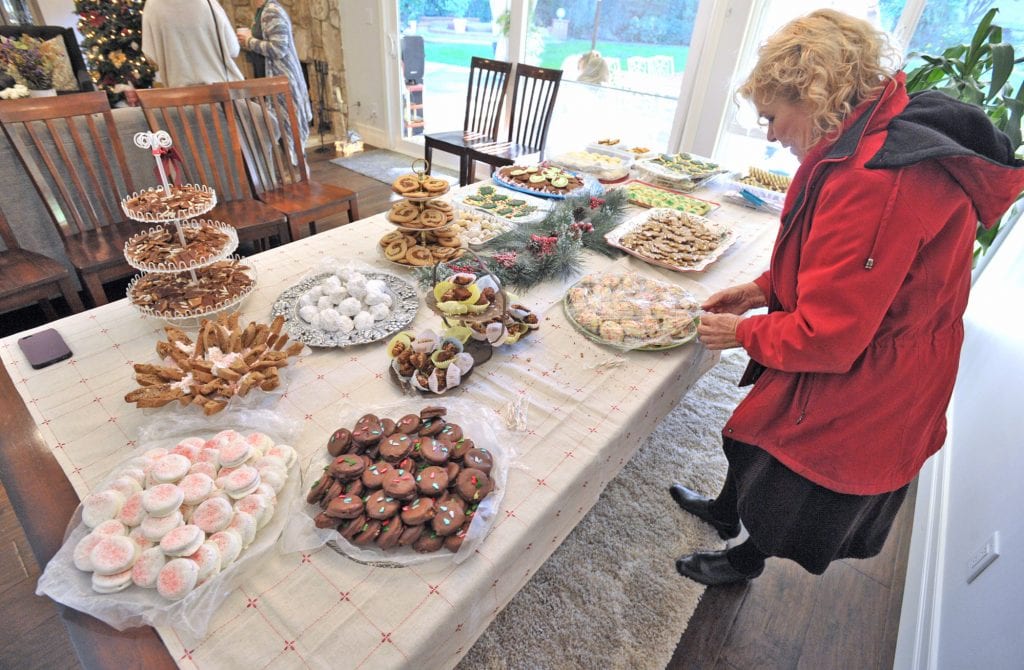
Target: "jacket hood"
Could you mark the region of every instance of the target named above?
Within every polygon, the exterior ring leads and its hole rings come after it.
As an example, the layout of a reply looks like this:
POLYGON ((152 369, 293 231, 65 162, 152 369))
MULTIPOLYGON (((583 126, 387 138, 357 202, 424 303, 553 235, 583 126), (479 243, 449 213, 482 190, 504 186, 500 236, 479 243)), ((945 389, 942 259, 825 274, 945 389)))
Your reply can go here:
POLYGON ((888 122, 886 139, 882 147, 864 166, 871 168, 901 168, 927 160, 936 160, 961 186, 973 203, 982 224, 989 228, 1002 216, 1024 190, 1024 162, 1015 157, 1009 138, 995 127, 979 107, 958 101, 939 91, 926 91, 912 95, 905 109, 888 122))

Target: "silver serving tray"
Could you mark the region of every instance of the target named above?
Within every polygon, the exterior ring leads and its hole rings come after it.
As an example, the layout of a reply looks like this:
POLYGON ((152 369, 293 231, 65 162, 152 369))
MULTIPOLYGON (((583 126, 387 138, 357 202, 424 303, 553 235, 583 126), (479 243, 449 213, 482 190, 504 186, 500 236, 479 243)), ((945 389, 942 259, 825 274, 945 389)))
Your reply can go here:
POLYGON ((313 327, 298 315, 300 297, 332 273, 323 273, 307 278, 285 290, 272 305, 271 311, 274 316, 284 316, 289 336, 312 347, 342 347, 370 343, 384 339, 402 330, 414 320, 420 303, 415 287, 407 281, 389 273, 361 272, 368 279, 379 279, 384 281, 393 300, 391 313, 387 319, 375 323, 371 329, 364 331, 354 330, 348 333, 326 331, 313 327))

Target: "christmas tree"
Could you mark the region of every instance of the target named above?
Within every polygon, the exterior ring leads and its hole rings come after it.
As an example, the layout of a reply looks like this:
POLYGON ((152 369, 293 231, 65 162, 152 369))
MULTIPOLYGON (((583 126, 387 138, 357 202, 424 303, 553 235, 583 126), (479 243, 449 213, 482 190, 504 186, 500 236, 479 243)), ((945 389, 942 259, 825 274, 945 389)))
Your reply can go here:
POLYGON ((88 62, 93 80, 100 89, 107 91, 112 105, 123 98, 123 91, 126 84, 136 88, 151 88, 156 71, 141 51, 141 29, 144 0, 75 0, 75 12, 79 16, 78 30, 84 37, 82 44, 84 55, 88 62))

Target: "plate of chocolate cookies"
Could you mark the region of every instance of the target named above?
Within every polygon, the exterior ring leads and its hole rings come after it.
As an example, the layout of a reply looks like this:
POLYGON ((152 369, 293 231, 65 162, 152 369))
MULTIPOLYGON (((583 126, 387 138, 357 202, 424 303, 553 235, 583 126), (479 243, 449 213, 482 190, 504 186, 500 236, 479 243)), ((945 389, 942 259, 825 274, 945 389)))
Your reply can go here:
POLYGON ((340 553, 359 562, 388 567, 399 567, 439 558, 461 563, 485 537, 493 522, 504 491, 510 454, 487 423, 488 410, 467 400, 446 400, 444 405, 424 405, 410 401, 364 413, 356 419, 344 421, 326 440, 326 452, 314 457, 308 470, 306 504, 302 512, 303 538, 285 541, 285 550, 307 549, 318 544, 327 544, 340 553))

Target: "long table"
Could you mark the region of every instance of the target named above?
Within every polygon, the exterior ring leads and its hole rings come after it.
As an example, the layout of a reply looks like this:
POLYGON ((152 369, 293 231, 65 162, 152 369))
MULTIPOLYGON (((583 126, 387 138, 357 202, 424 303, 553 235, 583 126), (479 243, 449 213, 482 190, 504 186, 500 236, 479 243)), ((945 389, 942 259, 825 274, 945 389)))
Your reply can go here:
MULTIPOLYGON (((492 620, 565 538, 656 425, 718 357, 696 343, 661 352, 619 352, 588 341, 567 321, 560 302, 570 280, 547 282, 519 298, 541 316, 541 328, 519 344, 502 348, 456 392, 498 415, 513 403, 526 411, 527 427, 515 433, 517 456, 494 527, 474 555, 457 567, 444 560, 399 570, 353 562, 328 548, 290 554, 268 553, 257 569, 246 571, 239 586, 216 612, 204 640, 192 640, 170 628, 116 631, 89 616, 64 608, 64 618, 74 647, 86 667, 117 667, 130 657, 146 667, 310 667, 449 667, 456 664, 492 620)), ((72 359, 37 371, 30 368, 15 341, 26 332, 0 341, 0 476, 41 567, 60 547, 67 522, 79 501, 136 447, 137 430, 154 416, 125 403, 122 396, 133 387, 132 362, 154 360, 154 344, 163 335, 162 322, 140 316, 125 299, 53 323, 75 353, 72 359)), ((320 349, 289 366, 287 389, 274 408, 304 423, 301 437, 294 443, 303 464, 320 455, 341 414, 401 400, 402 392, 388 379, 384 347, 380 343, 340 349, 320 349)), ((356 260, 403 276, 409 273, 382 258, 376 241, 393 228, 381 214, 250 257, 259 275, 257 290, 242 303, 242 319, 268 322, 271 303, 324 257, 356 260)), ((725 203, 712 217, 735 228, 739 240, 709 268, 699 273, 672 273, 628 256, 611 259, 594 254, 587 257, 586 271, 634 271, 677 283, 701 298, 720 288, 751 279, 766 267, 777 218, 725 203)), ((439 318, 422 306, 411 328, 439 328, 439 318)))

